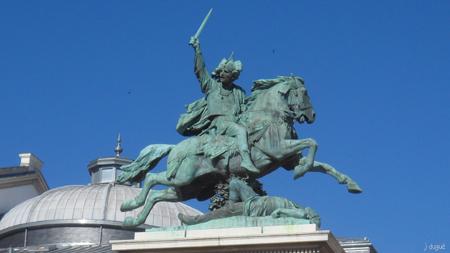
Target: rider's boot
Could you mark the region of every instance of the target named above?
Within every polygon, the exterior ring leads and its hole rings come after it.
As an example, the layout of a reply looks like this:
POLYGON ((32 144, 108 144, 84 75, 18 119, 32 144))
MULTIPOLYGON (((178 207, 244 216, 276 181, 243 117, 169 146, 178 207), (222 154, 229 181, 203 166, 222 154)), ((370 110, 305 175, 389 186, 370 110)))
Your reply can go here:
POLYGON ((241 152, 241 167, 245 169, 249 172, 257 174, 258 173, 260 173, 259 169, 256 168, 252 161, 250 157, 250 155, 248 151, 245 151, 241 152))

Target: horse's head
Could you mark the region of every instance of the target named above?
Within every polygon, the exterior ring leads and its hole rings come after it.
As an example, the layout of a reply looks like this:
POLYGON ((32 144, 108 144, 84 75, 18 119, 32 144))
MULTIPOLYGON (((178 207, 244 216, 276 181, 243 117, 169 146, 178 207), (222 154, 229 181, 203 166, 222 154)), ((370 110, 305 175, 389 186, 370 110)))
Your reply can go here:
POLYGON ((283 94, 285 89, 288 92, 283 95, 287 98, 288 107, 294 115, 294 119, 295 119, 300 123, 306 122, 310 124, 314 122, 315 118, 315 113, 312 105, 306 88, 304 82, 302 78, 294 76, 287 78, 286 83, 285 81, 284 86, 288 86, 280 93, 283 94))
POLYGON ((300 123, 306 122, 309 123, 313 123, 315 119, 315 113, 302 78, 294 76, 282 76, 275 79, 264 79, 255 81, 252 91, 254 97, 259 97, 258 102, 260 108, 263 107, 270 110, 276 110, 284 113, 300 123))

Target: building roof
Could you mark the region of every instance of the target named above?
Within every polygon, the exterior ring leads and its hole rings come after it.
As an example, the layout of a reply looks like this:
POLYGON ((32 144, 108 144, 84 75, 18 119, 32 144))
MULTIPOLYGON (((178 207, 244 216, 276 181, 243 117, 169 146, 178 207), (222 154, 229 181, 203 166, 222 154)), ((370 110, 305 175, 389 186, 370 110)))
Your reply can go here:
MULTIPOLYGON (((78 185, 73 185, 56 188, 43 193, 16 206, 7 213, 0 222, 0 234, 23 226, 30 227, 34 225, 69 224, 98 224, 121 225, 126 216, 136 216, 142 208, 124 213, 120 211, 121 204, 126 200, 132 199, 139 193, 140 189, 123 185, 113 184, 95 184, 86 186, 78 185)), ((176 226, 181 224, 177 217, 179 213, 190 215, 196 215, 202 213, 182 203, 158 202, 152 210, 145 223, 147 226, 176 226)))
POLYGON ((47 246, 27 247, 23 248, 12 248, 0 249, 0 253, 18 253, 41 252, 64 253, 108 253, 112 252, 111 245, 84 245, 82 246, 69 246, 65 247, 47 246))
POLYGON ((41 169, 33 169, 27 166, 17 166, 13 167, 6 167, 0 168, 0 189, 13 187, 22 185, 31 184, 35 187, 38 192, 41 193, 48 190, 48 186, 40 170, 41 169))
POLYGON ((19 153, 20 161, 20 166, 0 167, 0 200, 0 218, 9 210, 23 201, 36 196, 48 190, 48 186, 43 176, 41 171, 43 163, 36 156, 31 153, 19 153))

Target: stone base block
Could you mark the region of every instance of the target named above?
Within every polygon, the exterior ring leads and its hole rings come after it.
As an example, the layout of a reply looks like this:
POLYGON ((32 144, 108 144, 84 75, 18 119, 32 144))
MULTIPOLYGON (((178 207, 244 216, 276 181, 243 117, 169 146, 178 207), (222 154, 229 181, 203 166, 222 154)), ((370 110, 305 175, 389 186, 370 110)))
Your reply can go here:
POLYGON ((167 227, 151 228, 146 230, 147 232, 162 231, 185 230, 203 230, 218 229, 231 228, 254 227, 266 227, 277 226, 294 225, 313 224, 310 220, 287 217, 273 218, 269 216, 261 217, 237 216, 222 218, 216 219, 206 222, 193 225, 188 225, 171 227, 167 227))
POLYGON ((136 233, 134 240, 111 241, 112 249, 119 252, 146 252, 189 253, 229 252, 242 253, 340 253, 344 253, 343 249, 329 230, 318 230, 315 224, 308 224, 304 225, 293 225, 250 227, 192 230, 159 231, 136 233))

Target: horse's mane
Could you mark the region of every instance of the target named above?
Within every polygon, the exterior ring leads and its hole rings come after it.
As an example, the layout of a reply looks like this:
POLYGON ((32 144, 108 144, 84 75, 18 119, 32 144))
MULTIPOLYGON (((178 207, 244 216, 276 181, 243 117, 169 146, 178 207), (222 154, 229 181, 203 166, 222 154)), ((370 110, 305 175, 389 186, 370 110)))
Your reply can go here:
POLYGON ((291 77, 285 76, 278 76, 277 78, 271 79, 263 79, 255 80, 253 83, 252 92, 254 93, 261 90, 265 90, 270 88, 277 84, 288 80, 291 77))
POLYGON ((253 84, 251 91, 252 91, 252 94, 246 98, 245 105, 246 103, 247 108, 253 103, 258 96, 259 95, 264 92, 276 85, 280 83, 285 82, 291 80, 294 78, 299 79, 303 84, 303 80, 301 77, 295 76, 278 76, 278 77, 271 79, 259 79, 254 81, 253 84))

